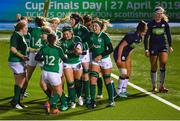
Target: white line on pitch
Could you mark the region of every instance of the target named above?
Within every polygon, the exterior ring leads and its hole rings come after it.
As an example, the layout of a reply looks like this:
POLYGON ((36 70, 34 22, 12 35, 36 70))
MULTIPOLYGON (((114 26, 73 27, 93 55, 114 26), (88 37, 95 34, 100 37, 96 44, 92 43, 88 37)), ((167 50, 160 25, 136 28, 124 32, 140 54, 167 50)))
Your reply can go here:
MULTIPOLYGON (((150 92, 149 92, 142 88, 130 82, 128 82, 128 85, 146 94, 164 103, 170 106, 179 111, 180 111, 180 107, 162 98, 150 92)), ((116 79, 118 80, 119 77, 116 75, 112 73, 111 76, 116 79)))
POLYGON ((11 38, 0 38, 0 40, 9 40, 11 38))

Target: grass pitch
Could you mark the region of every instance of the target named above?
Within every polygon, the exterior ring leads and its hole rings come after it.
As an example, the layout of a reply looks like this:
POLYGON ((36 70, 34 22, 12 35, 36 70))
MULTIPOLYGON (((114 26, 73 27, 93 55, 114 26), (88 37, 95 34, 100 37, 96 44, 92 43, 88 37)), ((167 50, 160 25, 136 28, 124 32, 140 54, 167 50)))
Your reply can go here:
MULTIPOLYGON (((75 109, 70 109, 67 111, 63 112, 59 115, 46 115, 43 108, 43 104, 46 99, 46 97, 39 85, 40 71, 39 66, 35 71, 30 81, 29 86, 27 91, 31 94, 29 97, 24 99, 23 102, 30 107, 23 110, 17 110, 11 108, 9 102, 13 95, 13 90, 14 80, 13 75, 10 69, 9 69, 7 60, 9 51, 9 41, 0 41, 0 46, 1 50, 0 57, 0 119, 8 119, 13 120, 24 119, 28 120, 39 119, 52 119, 56 120, 60 119, 73 120, 89 120, 93 119, 100 120, 123 120, 127 119, 134 120, 169 120, 171 119, 176 120, 180 120, 180 112, 169 106, 151 97, 128 86, 128 91, 131 95, 125 99, 116 99, 116 107, 112 108, 105 108, 107 101, 107 93, 104 85, 103 90, 104 99, 98 100, 97 104, 97 108, 90 110, 85 107, 79 107, 79 106, 75 109)), ((180 106, 180 62, 180 35, 173 35, 173 42, 174 52, 169 55, 169 59, 167 65, 167 74, 165 83, 169 91, 167 94, 162 94, 158 93, 157 95, 173 103, 178 106, 180 106)), ((144 56, 143 42, 135 50, 132 57, 132 64, 133 68, 132 75, 129 81, 149 91, 151 90, 150 73, 150 68, 149 59, 144 56)), ((118 44, 122 37, 122 36, 113 35, 111 36, 114 48, 118 44)), ((113 61, 113 73, 119 76, 119 73, 113 61)), ((9 37, 9 34, 0 34, 0 38, 9 37)), ((116 85, 117 87, 117 80, 113 79, 116 85)))

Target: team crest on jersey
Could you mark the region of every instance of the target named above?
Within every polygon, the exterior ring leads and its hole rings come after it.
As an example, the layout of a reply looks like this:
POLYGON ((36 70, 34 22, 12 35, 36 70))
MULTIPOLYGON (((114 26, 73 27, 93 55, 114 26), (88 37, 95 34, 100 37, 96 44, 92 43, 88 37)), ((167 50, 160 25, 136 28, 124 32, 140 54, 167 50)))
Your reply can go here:
POLYGON ((102 39, 100 38, 98 38, 98 42, 102 42, 102 39))

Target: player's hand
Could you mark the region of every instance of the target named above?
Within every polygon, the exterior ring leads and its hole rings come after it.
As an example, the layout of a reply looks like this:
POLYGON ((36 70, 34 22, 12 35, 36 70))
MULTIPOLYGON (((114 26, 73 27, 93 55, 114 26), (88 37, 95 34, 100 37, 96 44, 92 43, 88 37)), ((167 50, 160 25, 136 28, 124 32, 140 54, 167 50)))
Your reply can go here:
POLYGON ((82 50, 78 48, 76 48, 75 47, 74 52, 76 55, 81 55, 82 54, 82 50))
POLYGON ((121 59, 117 59, 116 63, 118 64, 116 65, 121 65, 122 63, 121 59))
POLYGON ((47 40, 47 35, 46 34, 42 34, 41 37, 42 40, 47 40))
POLYGON ((30 59, 26 56, 22 56, 22 60, 24 61, 28 61, 30 59))
POLYGON ((146 50, 145 52, 145 56, 148 57, 150 56, 149 50, 146 50))
POLYGON ((102 59, 102 55, 97 55, 99 56, 96 56, 94 60, 97 62, 101 60, 102 59))
POLYGON ((169 47, 169 52, 172 53, 174 51, 172 47, 169 47))

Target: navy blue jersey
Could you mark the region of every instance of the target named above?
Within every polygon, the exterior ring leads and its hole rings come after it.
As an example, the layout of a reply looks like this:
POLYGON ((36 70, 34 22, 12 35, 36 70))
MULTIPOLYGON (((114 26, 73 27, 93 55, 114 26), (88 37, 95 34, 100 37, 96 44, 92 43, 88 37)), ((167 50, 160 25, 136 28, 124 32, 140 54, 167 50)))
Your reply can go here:
POLYGON ((144 41, 144 46, 145 50, 148 50, 148 45, 149 43, 149 48, 153 48, 151 47, 156 46, 160 48, 167 45, 166 39, 167 41, 168 39, 168 43, 170 47, 172 44, 172 40, 170 32, 169 25, 166 21, 162 20, 162 21, 158 23, 154 20, 148 23, 148 30, 145 36, 144 41), (165 34, 167 36, 167 40, 165 36, 165 34))
POLYGON ((118 45, 116 48, 118 49, 120 45, 123 41, 126 41, 127 42, 127 46, 124 48, 128 48, 132 50, 133 49, 137 46, 136 45, 140 43, 142 39, 141 35, 140 37, 136 32, 129 32, 131 33, 127 33, 122 40, 118 45))
POLYGON ((128 42, 127 43, 127 47, 126 45, 123 49, 122 56, 123 57, 122 60, 126 60, 127 57, 131 51, 132 50, 141 42, 142 38, 142 37, 135 32, 133 34, 132 32, 125 35, 125 36, 115 49, 114 52, 114 59, 117 60, 117 59, 119 55, 118 56, 118 51, 120 44, 124 41, 128 42))

